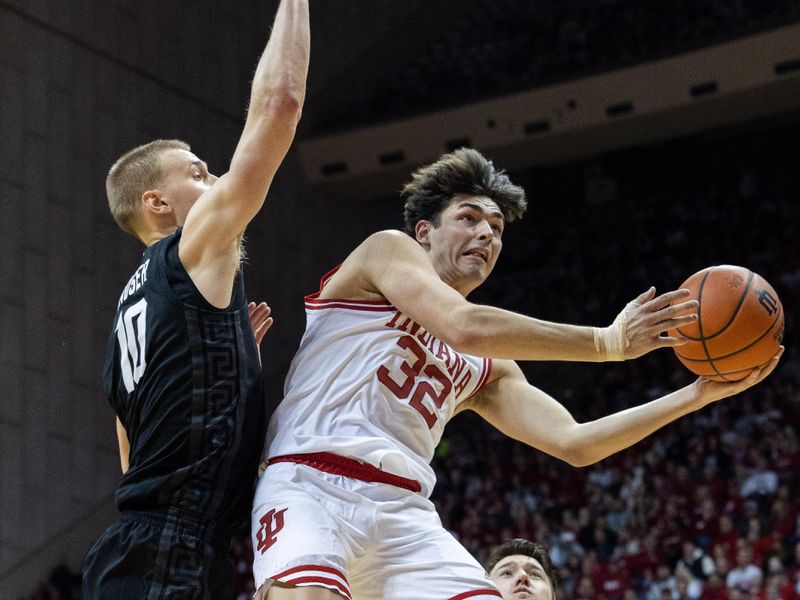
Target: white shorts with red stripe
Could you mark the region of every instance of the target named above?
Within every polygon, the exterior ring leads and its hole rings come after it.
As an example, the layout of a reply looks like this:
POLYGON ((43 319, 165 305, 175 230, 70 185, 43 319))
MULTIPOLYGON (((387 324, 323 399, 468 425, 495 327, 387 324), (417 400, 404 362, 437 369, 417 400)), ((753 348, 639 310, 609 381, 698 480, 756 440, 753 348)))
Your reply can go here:
POLYGON ((256 493, 252 518, 255 584, 257 588, 276 582, 296 586, 321 586, 335 591, 348 600, 495 600, 501 596, 482 567, 443 527, 432 502, 417 493, 384 483, 369 482, 321 471, 307 465, 284 462, 270 465, 260 479, 256 493))

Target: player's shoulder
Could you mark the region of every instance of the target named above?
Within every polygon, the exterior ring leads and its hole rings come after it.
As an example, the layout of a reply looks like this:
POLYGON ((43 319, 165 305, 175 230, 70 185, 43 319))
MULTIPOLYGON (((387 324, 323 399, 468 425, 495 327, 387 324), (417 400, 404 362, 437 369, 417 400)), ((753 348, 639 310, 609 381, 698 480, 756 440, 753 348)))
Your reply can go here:
POLYGON ((385 230, 377 231, 366 238, 363 244, 378 245, 394 245, 415 244, 416 242, 408 235, 402 231, 394 229, 387 229, 385 230))
POLYGON ((398 257, 408 253, 419 253, 421 249, 417 241, 401 230, 389 229, 376 232, 367 237, 361 245, 356 250, 357 253, 367 255, 373 262, 376 258, 385 257, 398 257))
POLYGON ((330 297, 371 300, 384 297, 376 281, 377 275, 392 268, 392 263, 411 252, 419 249, 418 243, 402 231, 389 229, 376 232, 370 235, 350 253, 326 284, 320 296, 322 298, 330 297))

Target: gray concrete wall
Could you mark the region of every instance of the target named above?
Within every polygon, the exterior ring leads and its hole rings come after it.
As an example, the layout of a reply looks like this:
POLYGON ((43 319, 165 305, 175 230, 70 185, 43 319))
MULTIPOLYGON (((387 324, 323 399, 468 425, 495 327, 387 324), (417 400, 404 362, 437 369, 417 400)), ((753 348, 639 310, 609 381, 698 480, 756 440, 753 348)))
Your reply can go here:
MULTIPOLYGON (((140 245, 117 229, 108 212, 103 185, 108 167, 124 150, 157 137, 177 137, 187 140, 215 173, 225 172, 243 123, 251 75, 268 36, 277 2, 85 0, 0 0, 0 343, 0 581, 20 567, 39 563, 42 578, 58 557, 74 565, 89 547, 81 547, 75 524, 105 511, 120 475, 112 412, 100 392, 100 372, 117 296, 138 262, 140 245), (59 554, 45 551, 56 540, 67 540, 59 554)), ((291 153, 249 235, 250 262, 246 267, 251 297, 272 302, 277 322, 266 341, 264 351, 270 402, 279 400, 283 377, 304 325, 301 295, 314 290, 320 276, 345 256, 348 247, 372 228, 400 222, 399 214, 391 204, 358 205, 305 189, 295 156, 291 153)), ((372 48, 395 20, 421 2, 336 1, 312 6, 313 53, 310 97, 360 54, 372 48)))
MULTIPOLYGON (((0 574, 109 496, 120 477, 111 411, 100 394, 99 375, 116 296, 138 261, 139 245, 119 232, 108 214, 103 188, 104 174, 118 153, 157 136, 180 136, 195 144, 216 168, 224 167, 237 136, 242 108, 240 86, 246 82, 240 72, 252 69, 257 53, 237 41, 236 29, 256 26, 247 15, 221 14, 213 25, 192 18, 182 35, 158 35, 147 45, 136 33, 154 29, 150 21, 175 28, 184 16, 169 13, 166 2, 153 14, 133 2, 18 2, 0 5, 0 244, 2 263, 0 273, 0 574), (218 41, 198 45, 194 36, 218 41)), ((267 15, 258 17, 265 32, 267 15)))

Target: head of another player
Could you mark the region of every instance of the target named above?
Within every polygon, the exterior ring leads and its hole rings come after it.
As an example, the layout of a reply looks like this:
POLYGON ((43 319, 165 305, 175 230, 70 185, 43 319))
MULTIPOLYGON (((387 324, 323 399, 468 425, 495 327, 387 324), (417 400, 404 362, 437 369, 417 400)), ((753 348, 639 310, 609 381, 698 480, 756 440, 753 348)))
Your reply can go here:
POLYGON ((506 224, 520 218, 526 209, 527 203, 524 189, 511 183, 507 175, 474 149, 463 148, 442 156, 438 161, 414 171, 410 182, 404 186, 401 194, 405 201, 404 214, 406 233, 415 238, 429 254, 435 269, 442 279, 465 296, 484 282, 493 269, 502 247, 502 233, 506 224))
POLYGON ((210 188, 217 178, 209 173, 206 164, 190 151, 189 145, 182 141, 159 139, 130 150, 117 160, 111 168, 106 179, 106 188, 109 205, 114 219, 122 229, 147 245, 170 233, 184 224, 188 212, 203 192, 210 188))
POLYGON ((491 578, 501 593, 503 600, 555 600, 558 589, 557 580, 548 550, 540 544, 524 539, 517 538, 504 541, 491 552, 487 567, 491 578))

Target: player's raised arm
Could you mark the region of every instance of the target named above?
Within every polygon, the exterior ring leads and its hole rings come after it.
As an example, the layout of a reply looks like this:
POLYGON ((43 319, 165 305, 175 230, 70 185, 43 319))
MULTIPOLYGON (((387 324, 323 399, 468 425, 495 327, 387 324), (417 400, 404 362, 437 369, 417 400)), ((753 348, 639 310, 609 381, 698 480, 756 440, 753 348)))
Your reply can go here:
MULTIPOLYGON (((181 260, 195 280, 194 269, 216 261, 219 253, 235 248, 237 238, 262 206, 275 173, 292 143, 304 100, 309 58, 310 37, 307 0, 282 0, 276 16, 271 36, 255 72, 246 122, 228 171, 202 195, 187 216, 180 248, 181 260)), ((205 166, 200 164, 200 176, 206 176, 205 166)))
POLYGON ((692 384, 674 392, 644 404, 615 413, 587 423, 578 423, 560 403, 542 391, 528 384, 518 366, 511 361, 495 362, 493 379, 485 388, 465 403, 463 407, 474 410, 505 434, 576 466, 585 466, 599 461, 636 443, 671 422, 708 404, 739 393, 765 379, 776 367, 783 352, 782 346, 774 357, 743 380, 726 383, 710 381, 701 377, 692 384))

